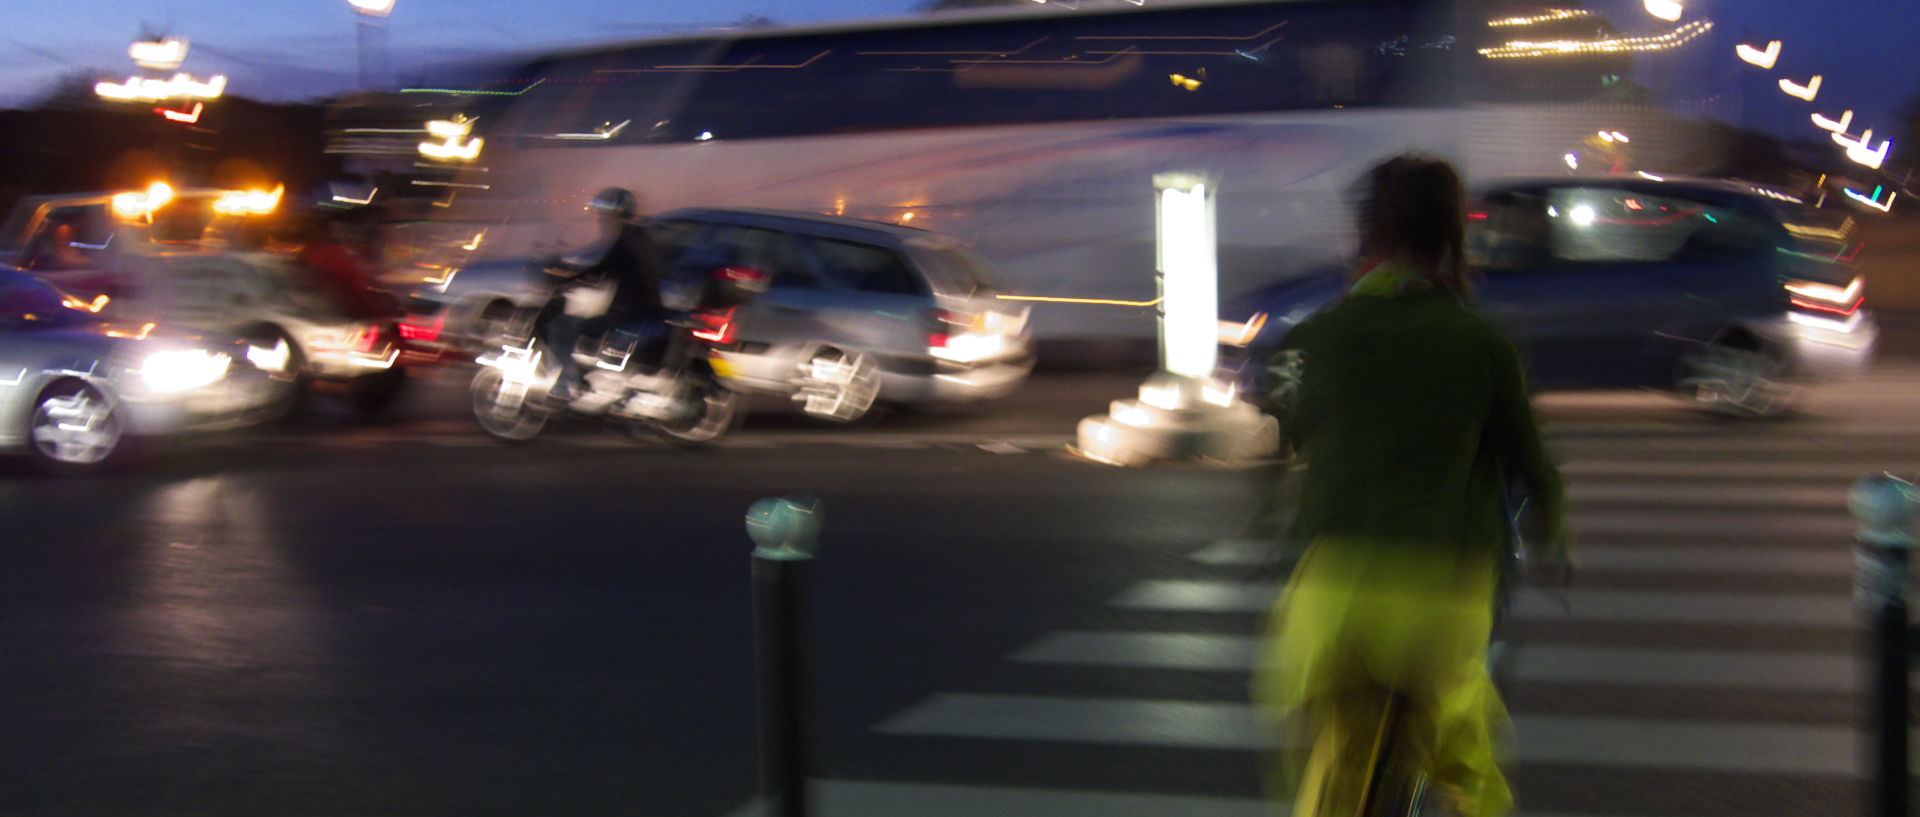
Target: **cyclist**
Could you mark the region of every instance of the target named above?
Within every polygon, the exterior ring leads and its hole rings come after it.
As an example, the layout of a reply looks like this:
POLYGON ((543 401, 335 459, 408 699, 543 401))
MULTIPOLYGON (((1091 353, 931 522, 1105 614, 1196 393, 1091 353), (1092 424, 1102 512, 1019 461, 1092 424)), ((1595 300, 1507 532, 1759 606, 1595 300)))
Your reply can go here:
POLYGON ((1309 544, 1271 618, 1252 690, 1265 720, 1281 739, 1272 781, 1277 796, 1292 795, 1294 817, 1352 817, 1362 806, 1371 755, 1388 701, 1397 694, 1405 703, 1402 725, 1428 756, 1427 773, 1447 809, 1465 817, 1499 817, 1513 802, 1494 753, 1508 720, 1485 663, 1507 526, 1501 509, 1508 480, 1524 483, 1542 512, 1551 556, 1564 556, 1564 501, 1559 474, 1547 457, 1530 405, 1517 350, 1469 307, 1470 285, 1464 254, 1464 191, 1456 171, 1443 161, 1405 155, 1380 164, 1364 179, 1360 206, 1360 259, 1345 299, 1292 329, 1280 352, 1301 361, 1297 391, 1282 401, 1282 432, 1308 462, 1292 535, 1309 544))

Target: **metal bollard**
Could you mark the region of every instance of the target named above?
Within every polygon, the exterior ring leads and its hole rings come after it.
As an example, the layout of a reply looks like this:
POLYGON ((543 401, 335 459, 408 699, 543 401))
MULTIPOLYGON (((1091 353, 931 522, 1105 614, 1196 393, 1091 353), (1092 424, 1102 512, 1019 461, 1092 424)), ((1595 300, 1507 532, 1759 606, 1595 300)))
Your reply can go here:
POLYGON ((1848 507, 1860 525, 1855 541, 1855 597, 1873 617, 1873 702, 1869 712, 1874 759, 1872 780, 1874 817, 1908 817, 1909 757, 1908 551, 1916 542, 1906 529, 1917 499, 1914 485, 1889 474, 1865 476, 1854 484, 1848 495, 1848 507))
POLYGON ((804 658, 802 650, 802 613, 806 568, 814 555, 822 517, 819 499, 803 495, 758 500, 746 514, 747 531, 757 545, 752 554, 758 708, 760 724, 762 793, 768 817, 803 817, 808 813, 804 658))

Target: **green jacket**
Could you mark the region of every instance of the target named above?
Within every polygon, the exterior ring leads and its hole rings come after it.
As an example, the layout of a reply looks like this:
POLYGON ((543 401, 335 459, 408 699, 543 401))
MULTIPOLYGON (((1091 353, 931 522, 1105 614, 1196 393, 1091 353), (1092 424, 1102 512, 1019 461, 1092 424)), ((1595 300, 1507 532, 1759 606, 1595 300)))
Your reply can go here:
POLYGON ((1382 264, 1357 281, 1344 301, 1303 321, 1286 336, 1281 353, 1296 349, 1301 360, 1297 393, 1278 401, 1282 434, 1308 461, 1293 535, 1302 543, 1324 534, 1422 542, 1478 549, 1502 547, 1507 535, 1501 479, 1525 480, 1542 514, 1551 543, 1560 544, 1565 497, 1558 471, 1548 458, 1534 417, 1518 352, 1497 330, 1455 298, 1402 267, 1382 264))

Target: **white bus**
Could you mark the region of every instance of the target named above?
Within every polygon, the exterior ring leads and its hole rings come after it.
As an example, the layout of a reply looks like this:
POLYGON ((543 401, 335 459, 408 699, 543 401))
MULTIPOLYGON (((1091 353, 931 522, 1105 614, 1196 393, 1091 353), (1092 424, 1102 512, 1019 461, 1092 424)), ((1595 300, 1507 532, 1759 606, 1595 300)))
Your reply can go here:
POLYGON ((449 214, 504 211, 531 229, 488 237, 491 253, 525 253, 529 241, 555 238, 554 223, 579 222, 580 204, 605 185, 631 187, 651 212, 692 205, 769 207, 854 216, 931 229, 966 240, 995 262, 1017 295, 1035 300, 1034 329, 1038 338, 1145 337, 1154 333, 1153 174, 1194 170, 1219 178, 1220 291, 1227 296, 1348 250, 1347 191, 1360 172, 1386 155, 1413 149, 1454 159, 1474 178, 1565 172, 1583 160, 1613 169, 1698 172, 1700 151, 1680 119, 1641 103, 1652 80, 1709 45, 1710 20, 1636 20, 1627 34, 1586 10, 1535 8, 1505 16, 1475 0, 1276 0, 1153 3, 1067 11, 1056 4, 807 28, 735 31, 653 39, 537 56, 470 98, 485 153, 461 178, 449 214))

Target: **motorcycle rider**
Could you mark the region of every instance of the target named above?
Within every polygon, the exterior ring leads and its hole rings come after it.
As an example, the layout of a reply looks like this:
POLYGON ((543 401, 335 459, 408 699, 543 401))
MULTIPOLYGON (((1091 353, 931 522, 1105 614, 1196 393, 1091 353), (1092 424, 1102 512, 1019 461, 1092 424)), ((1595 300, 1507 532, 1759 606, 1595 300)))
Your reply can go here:
POLYGON ((639 349, 648 349, 662 333, 664 319, 661 295, 662 262, 657 248, 646 228, 638 223, 639 205, 637 197, 627 189, 609 186, 598 193, 585 208, 596 215, 606 247, 599 260, 573 271, 555 273, 574 281, 593 284, 612 282, 615 291, 605 314, 585 318, 566 314, 565 286, 559 287, 537 318, 541 335, 561 365, 561 374, 552 395, 563 402, 580 393, 588 384, 571 354, 582 335, 598 335, 628 324, 640 337, 639 349))

